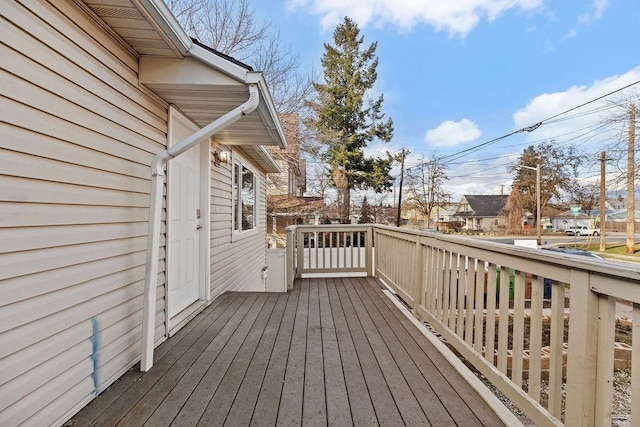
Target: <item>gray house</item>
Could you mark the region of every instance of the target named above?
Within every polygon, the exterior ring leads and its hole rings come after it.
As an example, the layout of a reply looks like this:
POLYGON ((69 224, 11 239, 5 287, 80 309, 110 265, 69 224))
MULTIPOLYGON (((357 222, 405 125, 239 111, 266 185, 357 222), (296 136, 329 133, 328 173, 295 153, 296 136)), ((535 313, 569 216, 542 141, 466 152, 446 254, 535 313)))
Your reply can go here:
POLYGON ((149 368, 154 347, 167 339, 226 290, 264 291, 266 258, 266 173, 280 171, 264 146, 286 147, 286 140, 262 73, 205 47, 187 37, 163 2, 148 0, 45 0, 24 2, 0 1, 1 98, 0 107, 0 425, 61 425, 141 359, 142 339, 146 341, 144 370, 149 368))
POLYGON ((486 231, 497 229, 505 223, 505 219, 501 212, 504 207, 508 196, 504 195, 465 195, 461 198, 456 211, 453 215, 454 219, 464 222, 463 229, 468 230, 486 231))

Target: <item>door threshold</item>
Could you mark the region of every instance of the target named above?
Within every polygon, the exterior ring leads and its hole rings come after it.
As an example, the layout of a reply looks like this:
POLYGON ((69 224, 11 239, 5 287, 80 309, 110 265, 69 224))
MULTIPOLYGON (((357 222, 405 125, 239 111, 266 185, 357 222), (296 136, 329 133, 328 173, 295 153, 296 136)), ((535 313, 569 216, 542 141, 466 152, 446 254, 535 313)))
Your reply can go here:
POLYGON ((170 337, 174 335, 183 327, 188 323, 197 315, 207 306, 207 302, 200 299, 191 304, 177 314, 172 317, 169 322, 169 331, 168 336, 170 337))

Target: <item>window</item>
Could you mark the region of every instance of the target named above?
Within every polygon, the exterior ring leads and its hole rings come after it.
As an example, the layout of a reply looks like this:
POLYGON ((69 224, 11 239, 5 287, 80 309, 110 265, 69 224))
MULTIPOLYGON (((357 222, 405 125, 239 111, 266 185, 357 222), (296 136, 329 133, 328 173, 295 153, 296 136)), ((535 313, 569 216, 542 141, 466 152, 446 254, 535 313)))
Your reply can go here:
POLYGON ((237 232, 241 232, 254 229, 256 225, 256 185, 254 173, 240 163, 234 163, 234 170, 233 183, 234 229, 237 232))

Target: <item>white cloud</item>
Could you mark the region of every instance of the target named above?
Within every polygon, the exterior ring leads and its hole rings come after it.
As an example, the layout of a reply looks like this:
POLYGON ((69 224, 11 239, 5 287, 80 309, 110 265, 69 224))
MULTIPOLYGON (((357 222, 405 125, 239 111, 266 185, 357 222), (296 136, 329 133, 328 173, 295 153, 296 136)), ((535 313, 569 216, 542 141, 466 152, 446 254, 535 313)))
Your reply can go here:
POLYGON ((480 137, 481 133, 476 123, 468 119, 464 118, 458 122, 450 121, 446 121, 442 123, 436 128, 427 131, 424 138, 425 142, 426 142, 433 146, 442 147, 452 147, 464 143, 476 140, 480 137))
MULTIPOLYGON (((612 76, 595 82, 589 86, 573 86, 561 92, 545 93, 533 98, 528 104, 513 115, 515 129, 519 129, 533 125, 546 119, 640 80, 640 66, 620 75, 612 76)), ((559 120, 555 123, 545 124, 528 135, 528 140, 539 140, 547 138, 554 138, 571 133, 576 133, 598 124, 611 112, 604 110, 609 106, 607 102, 613 101, 624 94, 623 92, 606 99, 589 105, 562 116, 565 120, 559 120)), ((583 142, 584 138, 575 142, 583 142)))
POLYGON ((585 24, 589 24, 601 18, 604 12, 609 6, 609 0, 593 0, 593 7, 591 11, 582 15, 578 18, 578 22, 585 24))
POLYGON ((391 24, 404 29, 409 29, 418 24, 426 24, 431 26, 437 31, 447 31, 450 36, 464 37, 477 26, 482 19, 493 21, 511 9, 528 12, 533 11, 543 6, 543 0, 457 0, 453 1, 431 0, 353 0, 349 1, 339 0, 287 0, 287 6, 291 9, 306 7, 313 15, 319 15, 321 23, 324 29, 329 29, 341 22, 344 16, 348 16, 362 26, 369 24, 378 25, 391 24))
POLYGON ((573 38, 577 37, 578 33, 576 29, 574 28, 573 28, 563 37, 566 39, 573 38))

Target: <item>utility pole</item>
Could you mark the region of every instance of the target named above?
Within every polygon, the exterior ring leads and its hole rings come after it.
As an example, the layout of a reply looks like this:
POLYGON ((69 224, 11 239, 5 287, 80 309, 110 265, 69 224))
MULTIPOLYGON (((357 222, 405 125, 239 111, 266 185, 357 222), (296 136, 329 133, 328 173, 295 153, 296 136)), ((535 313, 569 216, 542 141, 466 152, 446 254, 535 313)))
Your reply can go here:
POLYGON ((399 194, 398 198, 397 221, 397 227, 400 227, 401 221, 401 217, 402 195, 403 178, 404 168, 404 164, 406 155, 405 152, 405 148, 402 149, 401 158, 401 169, 400 173, 399 194))
POLYGON ((600 189, 600 213, 599 211, 600 219, 600 244, 599 248, 600 252, 604 252, 606 249, 606 205, 606 187, 605 183, 606 177, 606 153, 604 150, 601 154, 601 166, 600 189))
POLYGON ((635 122, 636 108, 635 104, 630 104, 629 109, 629 122, 627 172, 627 212, 626 245, 626 254, 633 254, 635 250, 635 242, 634 238, 635 230, 635 190, 634 186, 635 170, 635 122))

